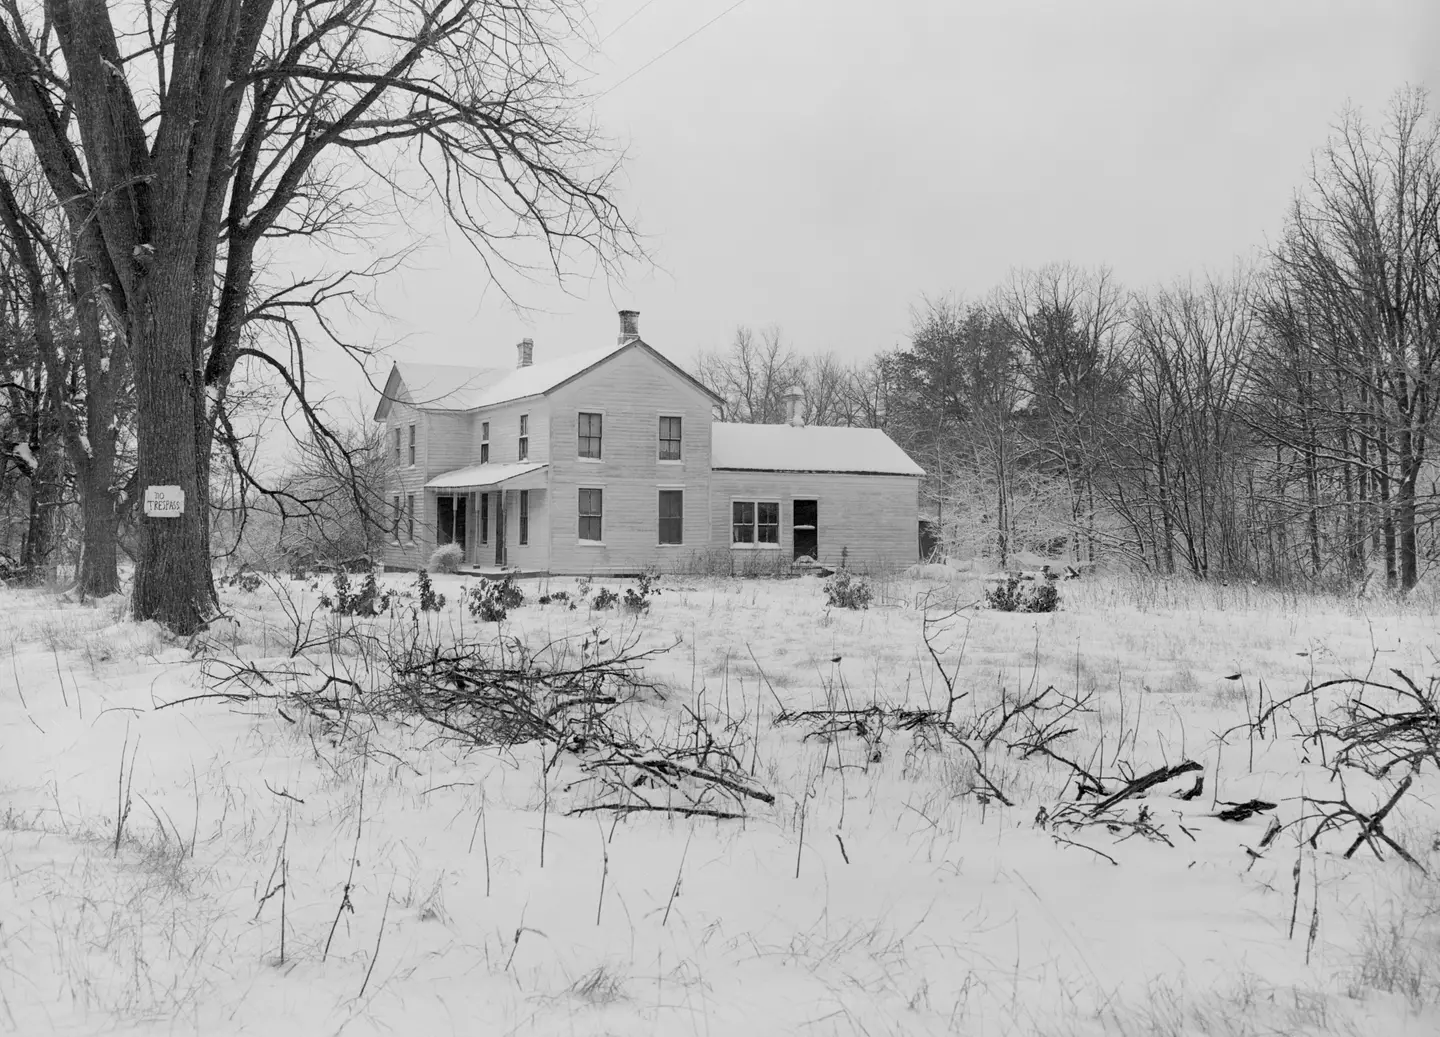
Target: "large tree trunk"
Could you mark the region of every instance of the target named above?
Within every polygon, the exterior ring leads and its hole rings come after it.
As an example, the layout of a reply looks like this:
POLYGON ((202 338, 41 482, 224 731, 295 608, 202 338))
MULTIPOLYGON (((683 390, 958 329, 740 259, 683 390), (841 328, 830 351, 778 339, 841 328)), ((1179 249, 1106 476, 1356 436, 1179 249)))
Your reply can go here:
POLYGON ((133 608, 136 618, 153 619, 184 636, 204 628, 216 602, 211 570, 205 511, 210 497, 201 483, 208 468, 197 455, 196 396, 200 374, 193 363, 190 314, 192 285, 184 253, 167 255, 162 243, 134 316, 129 339, 136 370, 138 493, 152 486, 178 486, 184 494, 185 508, 177 517, 140 516, 133 608))

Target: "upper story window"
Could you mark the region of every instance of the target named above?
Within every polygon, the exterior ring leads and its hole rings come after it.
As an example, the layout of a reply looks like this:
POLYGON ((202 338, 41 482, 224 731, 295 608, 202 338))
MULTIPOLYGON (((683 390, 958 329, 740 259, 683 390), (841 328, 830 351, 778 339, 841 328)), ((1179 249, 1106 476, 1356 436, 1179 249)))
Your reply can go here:
POLYGON ((580 412, 578 418, 578 456, 582 458, 602 459, 602 433, 603 417, 601 413, 580 412))
POLYGON ((519 420, 519 437, 517 447, 517 459, 522 461, 528 459, 529 431, 529 427, 528 414, 521 414, 519 420))
POLYGON ((681 445, 682 437, 682 418, 677 416, 666 417, 659 417, 659 460, 666 461, 677 461, 682 459, 681 445))
POLYGON ((400 464, 402 457, 402 429, 398 426, 394 428, 393 443, 393 455, 396 465, 400 464))
POLYGON ((487 421, 481 423, 480 463, 489 463, 490 443, 489 445, 490 431, 490 423, 487 421))
POLYGON ((408 448, 408 464, 413 467, 416 463, 416 424, 409 425, 408 448))

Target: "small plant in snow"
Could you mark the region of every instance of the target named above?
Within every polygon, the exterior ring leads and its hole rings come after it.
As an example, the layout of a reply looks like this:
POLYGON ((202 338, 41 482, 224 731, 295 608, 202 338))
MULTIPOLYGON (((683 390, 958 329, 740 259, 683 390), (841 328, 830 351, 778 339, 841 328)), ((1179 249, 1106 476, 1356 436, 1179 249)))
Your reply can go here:
POLYGON ((339 616, 375 616, 388 609, 393 594, 389 591, 380 592, 374 572, 367 574, 358 592, 352 590, 348 573, 341 569, 335 573, 332 579, 332 593, 322 593, 319 600, 321 607, 339 616))
POLYGON ((570 597, 569 593, 564 590, 559 590, 540 596, 537 600, 539 604, 544 605, 554 603, 565 603, 569 601, 570 597))
POLYGON ((1054 612, 1058 606, 1059 597, 1057 588, 1048 580, 1027 583, 1012 575, 988 588, 985 593, 986 606, 994 610, 1010 612, 1041 613, 1054 612))
POLYGON ((608 610, 615 606, 620 599, 619 595, 609 588, 601 588, 591 603, 592 610, 608 610))
POLYGON ((856 610, 867 609, 874 596, 873 589, 868 580, 841 567, 825 583, 827 607, 856 610))
MULTIPOLYGON (((431 582, 429 575, 424 569, 417 570, 417 578, 416 589, 419 600, 419 609, 424 612, 439 612, 444 608, 446 601, 445 595, 435 591, 431 582)), ((369 579, 373 582, 373 576, 369 579)))
POLYGON ((428 562, 428 569, 433 572, 440 573, 453 573, 457 571, 463 560, 463 551, 459 544, 450 543, 438 547, 430 556, 428 562))
POLYGON ((658 573, 647 571, 640 576, 635 588, 626 588, 622 604, 625 610, 636 614, 647 612, 652 598, 660 593, 654 586, 660 581, 658 573))
POLYGON ((467 608, 472 615, 486 622, 498 622, 505 619, 510 610, 521 607, 524 602, 524 594, 515 583, 513 576, 508 575, 499 583, 487 581, 470 589, 468 596, 467 608))

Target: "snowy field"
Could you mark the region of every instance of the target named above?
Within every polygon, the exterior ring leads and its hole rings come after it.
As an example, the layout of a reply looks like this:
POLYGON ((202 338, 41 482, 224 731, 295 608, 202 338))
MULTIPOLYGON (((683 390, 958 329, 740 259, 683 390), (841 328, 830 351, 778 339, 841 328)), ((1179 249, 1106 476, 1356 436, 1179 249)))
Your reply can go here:
MULTIPOLYGON (((528 601, 496 627, 458 608, 469 580, 440 575, 443 612, 357 621, 437 645, 500 633, 572 661, 622 650, 666 649, 644 661, 646 689, 611 714, 658 745, 712 736, 738 760, 741 783, 774 798, 710 796, 743 819, 583 809, 605 801, 583 747, 523 741, 504 749, 463 747, 436 726, 347 712, 348 696, 374 694, 375 660, 341 646, 292 653, 295 638, 358 624, 315 611, 322 584, 224 590, 229 619, 192 645, 121 619, 120 602, 83 607, 37 591, 0 593, 0 1033, 30 1034, 460 1034, 695 1035, 1128 1034, 1433 1034, 1440 1031, 1440 789, 1434 765, 1424 768, 1383 827, 1416 861, 1351 847, 1355 826, 1303 842, 1305 800, 1340 797, 1326 745, 1299 738, 1328 705, 1309 696, 1248 729, 1246 721, 1313 682, 1402 670, 1421 686, 1440 666, 1433 599, 1359 601, 1113 578, 1064 583, 1060 612, 1029 616, 962 607, 981 597, 979 582, 887 581, 866 612, 827 608, 820 581, 665 580, 646 613, 535 603, 539 593, 578 590, 574 580, 522 583, 528 601), (1189 760, 1201 767, 1093 814, 1102 796, 1077 801, 1073 766, 1015 748, 1025 716, 982 745, 1003 710, 1050 687, 1050 702, 1087 701, 1052 747, 1115 793, 1137 776, 1189 760), (871 726, 819 738, 803 712, 871 706, 951 712, 952 730, 871 726), (271 692, 338 672, 357 682, 325 688, 336 708, 303 710, 282 698, 213 697, 245 665, 272 676, 271 692), (1213 815, 1252 798, 1276 804, 1239 822, 1213 815), (1284 826, 1262 849, 1271 816, 1284 826)), ((1350 776, 1343 795, 1370 815, 1396 784, 1350 776)))

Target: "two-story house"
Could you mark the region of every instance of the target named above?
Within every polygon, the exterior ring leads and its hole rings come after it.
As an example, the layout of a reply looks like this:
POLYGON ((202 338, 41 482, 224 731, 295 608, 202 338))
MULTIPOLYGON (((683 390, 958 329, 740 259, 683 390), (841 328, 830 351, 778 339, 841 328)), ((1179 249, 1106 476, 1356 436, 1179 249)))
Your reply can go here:
POLYGON ((751 571, 807 556, 821 562, 887 569, 917 560, 917 497, 922 470, 881 430, 783 425, 747 425, 714 421, 716 395, 639 338, 637 312, 622 310, 619 340, 602 348, 536 363, 531 339, 520 342, 514 369, 395 363, 374 419, 383 423, 394 473, 390 499, 393 538, 382 558, 388 568, 422 568, 437 545, 459 544, 467 567, 575 574, 631 573, 649 568, 751 571))

